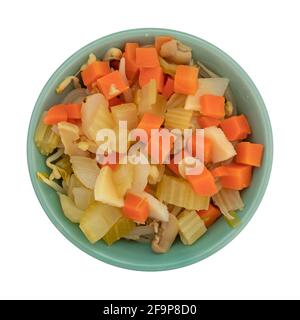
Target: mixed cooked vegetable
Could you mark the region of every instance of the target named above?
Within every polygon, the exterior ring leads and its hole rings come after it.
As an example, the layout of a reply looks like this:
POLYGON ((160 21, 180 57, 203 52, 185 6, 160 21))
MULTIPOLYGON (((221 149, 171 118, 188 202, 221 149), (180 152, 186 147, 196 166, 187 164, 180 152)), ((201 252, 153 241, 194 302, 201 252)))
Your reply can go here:
POLYGON ((223 215, 230 227, 237 227, 240 222, 238 211, 244 207, 240 192, 250 186, 253 168, 261 166, 264 145, 245 141, 251 134, 251 128, 245 115, 236 115, 236 107, 229 86, 229 80, 218 76, 199 62, 193 61, 191 48, 170 36, 158 36, 152 44, 141 46, 137 43, 125 43, 124 48, 110 48, 103 57, 97 57, 92 53, 76 75, 67 77, 57 86, 56 93, 61 95, 68 86, 75 86, 58 104, 52 106, 42 116, 36 130, 35 141, 40 152, 47 157, 46 163, 50 173, 37 172, 39 179, 57 191, 64 215, 73 223, 77 223, 88 240, 93 243, 103 239, 109 246, 121 239, 151 243, 153 252, 164 253, 168 251, 178 235, 184 245, 192 245, 223 215), (191 128, 188 152, 183 152, 186 141, 181 144, 181 148, 176 148, 174 141, 181 138, 172 134, 172 128, 182 132, 191 128), (122 139, 126 141, 125 146, 100 137, 100 129, 108 129, 115 134, 117 142, 122 139), (171 141, 167 147, 158 139, 154 139, 154 129, 158 132, 164 130, 170 133, 171 141), (190 174, 185 170, 201 158, 202 170, 197 174, 190 174), (145 140, 133 136, 130 131, 137 128, 142 129, 148 134, 145 140), (200 158, 198 151, 197 129, 202 129, 203 135, 200 158), (150 154, 148 150, 157 145, 158 151, 150 154), (127 128, 123 129, 119 124, 127 121, 127 128), (105 163, 99 155, 100 150, 105 157, 105 163), (147 161, 138 162, 138 157, 147 161))

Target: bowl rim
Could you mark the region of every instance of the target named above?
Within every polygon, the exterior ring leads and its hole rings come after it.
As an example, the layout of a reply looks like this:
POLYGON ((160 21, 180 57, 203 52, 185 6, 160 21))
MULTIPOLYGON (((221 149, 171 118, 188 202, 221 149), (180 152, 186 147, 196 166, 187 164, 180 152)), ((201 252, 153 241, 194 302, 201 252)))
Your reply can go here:
POLYGON ((272 129, 269 116, 264 102, 256 86, 244 69, 233 59, 226 53, 211 43, 199 37, 183 32, 175 30, 162 28, 135 28, 116 32, 97 39, 80 48, 68 58, 56 69, 43 87, 37 99, 32 112, 28 128, 27 139, 27 163, 31 182, 37 197, 45 213, 56 228, 72 243, 81 250, 95 258, 111 265, 127 269, 141 271, 161 271, 174 269, 184 267, 200 261, 210 256, 224 247, 240 233, 252 218, 261 202, 266 191, 272 169, 273 157, 273 138, 272 129), (210 249, 199 255, 193 255, 192 257, 173 263, 164 262, 163 264, 154 266, 150 264, 140 264, 132 263, 111 257, 98 251, 94 251, 77 239, 66 229, 61 224, 50 212, 51 211, 44 199, 38 185, 36 174, 33 170, 32 166, 33 160, 33 155, 31 151, 32 145, 32 137, 36 127, 38 106, 43 99, 47 92, 49 87, 53 86, 54 82, 62 69, 68 64, 72 62, 77 56, 100 41, 117 36, 124 35, 125 38, 135 34, 136 32, 143 33, 153 32, 157 34, 166 34, 179 35, 183 37, 191 39, 193 41, 202 42, 203 45, 215 51, 217 55, 222 55, 225 60, 235 67, 237 71, 243 78, 250 90, 255 92, 255 96, 256 104, 260 105, 266 134, 266 141, 268 141, 268 148, 264 154, 266 166, 264 170, 261 184, 258 186, 255 198, 248 209, 249 212, 246 219, 243 220, 242 226, 226 236, 219 239, 210 249))

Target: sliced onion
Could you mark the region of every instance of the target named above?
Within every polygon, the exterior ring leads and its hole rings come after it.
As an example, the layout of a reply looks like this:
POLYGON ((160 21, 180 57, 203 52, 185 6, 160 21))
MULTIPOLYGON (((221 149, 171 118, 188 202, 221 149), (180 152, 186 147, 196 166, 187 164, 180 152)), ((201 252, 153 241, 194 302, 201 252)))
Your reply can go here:
POLYGON ((96 180, 98 175, 99 175, 100 169, 97 165, 97 163, 95 159, 79 156, 71 156, 70 159, 74 173, 75 175, 78 179, 86 188, 90 189, 94 189, 96 180))
POLYGON ((147 201, 149 206, 149 217, 156 220, 161 221, 168 222, 169 220, 169 213, 166 205, 161 202, 153 196, 150 194, 146 192, 140 192, 141 196, 146 198, 147 201))
POLYGON ((119 71, 122 79, 125 84, 128 85, 128 81, 125 70, 125 59, 126 58, 122 57, 119 64, 119 71))
POLYGON ((92 203, 94 199, 93 195, 93 191, 84 187, 74 187, 72 190, 74 198, 74 202, 77 208, 81 209, 82 210, 86 210, 88 206, 92 203))
MULTIPOLYGON (((119 67, 119 71, 122 78, 122 79, 126 85, 129 85, 128 80, 126 74, 125 59, 123 56, 120 60, 119 67)), ((133 97, 132 90, 131 88, 128 88, 123 94, 124 99, 126 103, 129 103, 133 101, 133 97)))
POLYGON ((81 103, 84 99, 85 97, 89 95, 89 93, 87 89, 83 88, 77 88, 79 89, 75 89, 69 92, 63 100, 62 103, 81 103))
POLYGON ((133 176, 132 191, 137 192, 143 192, 148 182, 148 177, 150 173, 150 167, 149 163, 145 163, 145 164, 138 163, 133 166, 133 176))

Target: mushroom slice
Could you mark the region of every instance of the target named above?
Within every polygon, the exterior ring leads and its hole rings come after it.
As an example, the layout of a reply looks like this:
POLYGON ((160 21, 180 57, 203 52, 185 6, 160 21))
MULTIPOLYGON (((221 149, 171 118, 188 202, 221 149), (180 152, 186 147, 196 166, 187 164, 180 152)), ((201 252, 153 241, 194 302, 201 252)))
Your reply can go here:
POLYGON ((160 52, 160 55, 164 58, 165 58, 170 62, 172 62, 178 64, 186 64, 186 65, 190 64, 192 57, 192 49, 182 44, 180 41, 176 40, 170 40, 162 45, 160 52))
POLYGON ((118 48, 111 48, 109 49, 108 49, 104 55, 103 59, 104 61, 119 60, 122 58, 122 51, 118 48))

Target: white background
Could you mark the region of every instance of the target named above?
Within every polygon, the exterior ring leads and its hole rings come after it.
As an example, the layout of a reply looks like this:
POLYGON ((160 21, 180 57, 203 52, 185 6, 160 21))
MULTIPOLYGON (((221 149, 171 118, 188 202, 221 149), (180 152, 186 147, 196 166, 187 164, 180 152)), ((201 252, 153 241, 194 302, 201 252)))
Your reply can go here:
POLYGON ((299 169, 300 67, 299 33, 300 25, 298 1, 212 1, 122 1, 11 1, 1 1, 0 8, 1 108, 0 209, 0 298, 28 298, 139 299, 190 299, 300 298, 300 211, 299 207, 300 193, 299 169), (202 262, 178 270, 155 273, 146 273, 123 270, 100 262, 77 249, 58 232, 45 215, 35 195, 29 179, 26 160, 26 135, 31 112, 40 90, 54 70, 70 55, 84 45, 100 37, 113 32, 136 27, 161 27, 177 29, 202 37, 224 50, 243 66, 260 90, 269 111, 274 133, 275 150, 273 171, 267 192, 255 216, 241 234, 222 250, 202 262))

